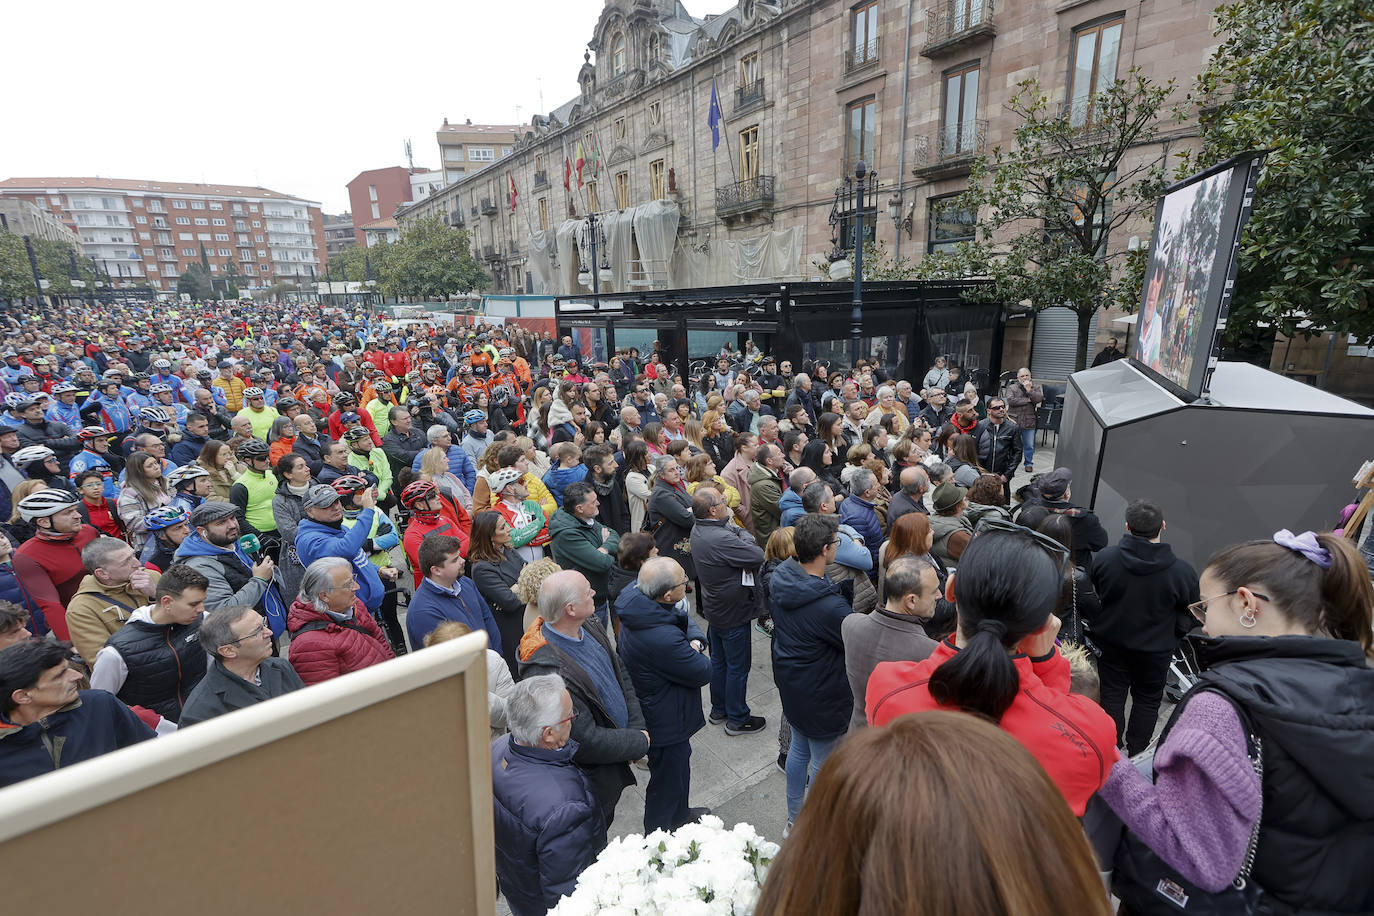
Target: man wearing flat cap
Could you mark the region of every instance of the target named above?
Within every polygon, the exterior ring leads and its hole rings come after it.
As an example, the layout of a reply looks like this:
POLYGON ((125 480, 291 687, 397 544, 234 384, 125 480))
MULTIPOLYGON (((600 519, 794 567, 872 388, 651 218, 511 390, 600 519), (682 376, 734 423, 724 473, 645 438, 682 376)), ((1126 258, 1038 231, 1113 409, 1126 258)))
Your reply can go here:
POLYGON ((191 511, 189 520, 192 531, 177 549, 176 559, 187 564, 206 577, 209 582, 205 600, 206 611, 213 611, 224 605, 252 607, 267 617, 275 639, 285 630, 286 608, 273 578, 275 566, 271 558, 255 549, 251 553, 240 542, 240 525, 237 506, 227 502, 207 500, 191 511))
POLYGON ((1052 513, 1064 515, 1070 519, 1072 531, 1073 557, 1075 565, 1087 568, 1091 566, 1092 554, 1108 546, 1109 536, 1094 513, 1071 502, 1072 473, 1069 469, 1060 467, 1051 471, 1039 479, 1038 486, 1041 504, 1052 513))

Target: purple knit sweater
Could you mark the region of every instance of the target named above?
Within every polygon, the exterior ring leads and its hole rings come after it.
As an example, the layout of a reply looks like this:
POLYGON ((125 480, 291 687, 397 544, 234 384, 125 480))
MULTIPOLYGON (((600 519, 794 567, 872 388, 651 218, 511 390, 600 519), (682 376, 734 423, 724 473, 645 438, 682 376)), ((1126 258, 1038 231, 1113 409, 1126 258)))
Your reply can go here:
POLYGON ((1124 757, 1115 764, 1100 794, 1131 831, 1185 878, 1204 890, 1215 892, 1225 889, 1240 872, 1254 822, 1260 816, 1261 786, 1247 756, 1245 731, 1232 704, 1213 692, 1202 692, 1191 698, 1153 759, 1157 780, 1152 784, 1124 757))

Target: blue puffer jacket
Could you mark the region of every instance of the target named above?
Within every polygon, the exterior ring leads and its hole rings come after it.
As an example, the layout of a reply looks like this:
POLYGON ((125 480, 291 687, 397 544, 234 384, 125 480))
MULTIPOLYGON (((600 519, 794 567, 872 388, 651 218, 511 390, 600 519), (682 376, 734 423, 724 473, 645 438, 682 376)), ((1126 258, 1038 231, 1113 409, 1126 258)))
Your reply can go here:
POLYGON ((660 747, 685 741, 705 725, 702 709, 701 688, 710 682, 712 668, 710 658, 690 647, 691 639, 707 642, 699 627, 676 606, 666 606, 646 596, 633 583, 622 590, 616 602, 616 609, 622 625, 619 640, 619 653, 634 685, 653 746, 660 747))
POLYGON ((838 514, 841 523, 851 526, 863 538, 872 560, 872 567, 869 573, 870 580, 875 578, 879 551, 883 538, 883 529, 873 504, 857 496, 851 495, 842 502, 838 514))
POLYGON ((359 585, 357 596, 370 611, 378 611, 383 598, 384 587, 375 565, 371 563, 363 548, 371 530, 374 508, 361 511, 352 528, 328 525, 303 517, 298 525, 295 546, 302 565, 306 567, 322 557, 339 557, 349 560, 354 568, 354 575, 359 585))
POLYGON ((779 527, 788 527, 793 526, 798 518, 805 514, 799 491, 788 489, 782 496, 778 503, 779 509, 781 510, 779 527))
POLYGON ((780 564, 770 577, 769 591, 774 629, 772 656, 775 683, 788 721, 805 736, 817 740, 838 737, 847 731, 854 698, 847 678, 841 624, 852 611, 850 600, 836 583, 827 578, 810 575, 794 557, 780 564))
POLYGON ((592 863, 607 843, 606 826, 590 782, 582 769, 571 761, 579 745, 571 739, 559 750, 528 747, 513 742, 509 734, 494 741, 491 748, 496 872, 513 916, 541 916, 563 896, 572 893, 581 872, 592 863))

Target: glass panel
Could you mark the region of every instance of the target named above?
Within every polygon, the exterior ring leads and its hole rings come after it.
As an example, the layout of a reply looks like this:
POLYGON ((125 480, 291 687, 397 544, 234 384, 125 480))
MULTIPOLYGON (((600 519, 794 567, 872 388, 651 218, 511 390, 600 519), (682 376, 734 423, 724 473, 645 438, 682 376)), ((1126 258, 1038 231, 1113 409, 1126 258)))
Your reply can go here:
POLYGON ((961 76, 957 74, 946 78, 945 117, 943 151, 946 155, 956 150, 959 133, 961 76))
MULTIPOLYGON (((889 374, 895 373, 900 366, 904 365, 908 343, 908 334, 893 334, 874 337, 860 337, 860 357, 880 367, 889 374)), ((803 344, 803 359, 828 361, 829 365, 849 367, 850 363, 850 339, 830 340, 810 341, 803 344)))
POLYGON ((714 359, 724 344, 729 343, 732 351, 738 351, 738 333, 731 331, 688 330, 687 334, 688 340, 688 360, 704 359, 712 361, 711 364, 714 368, 714 359))
POLYGON ((1122 23, 1116 23, 1101 29, 1101 47, 1098 57, 1097 77, 1095 91, 1100 92, 1110 87, 1116 78, 1117 64, 1120 46, 1122 23))
POLYGON ((1072 81, 1070 124, 1074 126, 1080 126, 1086 122, 1088 102, 1092 89, 1091 78, 1097 39, 1097 31, 1093 30, 1077 35, 1072 81))

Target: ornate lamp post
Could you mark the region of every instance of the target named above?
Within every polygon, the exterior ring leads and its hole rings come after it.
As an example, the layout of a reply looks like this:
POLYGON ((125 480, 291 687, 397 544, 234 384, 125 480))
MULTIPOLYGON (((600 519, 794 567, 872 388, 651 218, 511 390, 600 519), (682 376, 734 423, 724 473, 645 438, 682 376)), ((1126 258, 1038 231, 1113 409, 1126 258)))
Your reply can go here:
POLYGON ((869 172, 861 159, 856 163, 853 176, 846 176, 835 192, 835 202, 831 215, 833 249, 830 255, 831 265, 829 273, 832 280, 853 279, 850 337, 850 363, 852 368, 857 365, 861 354, 862 319, 862 291, 863 221, 865 209, 865 195, 875 202, 878 184, 876 172, 869 172), (853 263, 847 260, 847 252, 840 247, 839 228, 842 220, 840 214, 849 210, 851 199, 853 203, 853 263))
POLYGON ((606 254, 606 241, 603 228, 596 213, 588 213, 588 234, 590 249, 590 268, 586 266, 588 262, 584 259, 582 269, 578 275, 578 282, 591 289, 598 309, 599 307, 599 286, 601 282, 611 283, 613 276, 606 254), (598 262, 598 239, 602 248, 600 260, 598 262))

